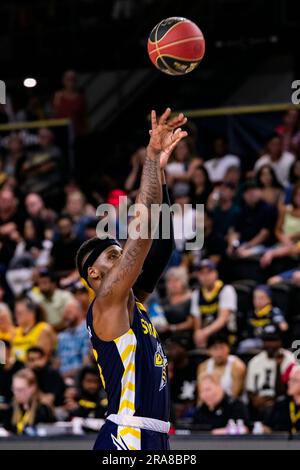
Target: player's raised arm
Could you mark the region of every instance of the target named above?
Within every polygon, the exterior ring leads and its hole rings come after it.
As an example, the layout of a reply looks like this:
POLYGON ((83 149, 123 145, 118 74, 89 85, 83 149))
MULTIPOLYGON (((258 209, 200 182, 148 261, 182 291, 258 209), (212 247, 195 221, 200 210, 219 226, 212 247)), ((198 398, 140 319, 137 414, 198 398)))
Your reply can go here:
MULTIPOLYGON (((140 189, 135 203, 142 204, 145 209, 141 213, 136 215, 136 219, 134 222, 140 224, 140 233, 143 233, 143 225, 147 223, 147 229, 158 224, 158 214, 157 221, 151 220, 151 208, 153 204, 161 204, 162 198, 162 192, 160 159, 161 153, 167 150, 172 151, 180 140, 188 134, 179 127, 187 121, 182 113, 169 121, 171 110, 168 108, 163 114, 158 121, 154 110, 151 114, 151 134, 143 169, 140 189)), ((132 286, 133 286, 142 269, 143 263, 152 243, 150 236, 146 239, 141 237, 136 239, 131 239, 130 234, 119 260, 114 265, 103 277, 97 297, 101 303, 112 305, 126 299, 132 286)))

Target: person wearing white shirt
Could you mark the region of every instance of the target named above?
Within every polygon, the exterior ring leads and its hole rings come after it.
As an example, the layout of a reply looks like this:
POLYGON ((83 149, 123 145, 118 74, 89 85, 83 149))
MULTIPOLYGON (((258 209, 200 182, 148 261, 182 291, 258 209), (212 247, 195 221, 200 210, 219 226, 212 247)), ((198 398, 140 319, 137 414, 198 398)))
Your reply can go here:
POLYGON ((227 144, 224 138, 217 138, 214 142, 214 149, 215 157, 206 161, 204 165, 208 173, 210 181, 215 184, 222 182, 229 168, 234 167, 240 167, 240 160, 238 156, 228 153, 227 152, 227 144))
POLYGON ((256 162, 253 170, 257 173, 262 166, 266 165, 270 165, 273 169, 279 182, 285 187, 287 187, 289 183, 289 176, 291 167, 295 160, 295 155, 287 151, 283 151, 282 139, 278 136, 273 136, 269 141, 267 145, 267 153, 260 157, 256 162))
POLYGON ((265 327, 262 335, 263 343, 263 351, 258 354, 251 359, 248 364, 246 383, 246 390, 247 390, 254 417, 261 420, 265 415, 268 410, 274 403, 276 398, 285 394, 286 384, 288 380, 289 374, 296 363, 295 356, 289 351, 282 348, 281 336, 278 326, 272 324, 265 327))

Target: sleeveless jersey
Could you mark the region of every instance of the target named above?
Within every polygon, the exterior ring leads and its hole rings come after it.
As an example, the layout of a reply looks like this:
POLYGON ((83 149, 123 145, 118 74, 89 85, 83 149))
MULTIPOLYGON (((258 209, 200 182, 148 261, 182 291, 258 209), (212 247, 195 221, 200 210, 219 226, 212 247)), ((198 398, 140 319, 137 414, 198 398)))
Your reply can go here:
POLYGON ((150 321, 145 308, 141 303, 135 301, 133 320, 131 327, 125 334, 112 341, 103 341, 96 334, 93 328, 93 301, 87 313, 87 326, 93 347, 93 351, 99 370, 101 379, 108 398, 108 414, 118 414, 153 418, 169 422, 170 403, 167 364, 167 359, 165 355, 157 333, 150 321))

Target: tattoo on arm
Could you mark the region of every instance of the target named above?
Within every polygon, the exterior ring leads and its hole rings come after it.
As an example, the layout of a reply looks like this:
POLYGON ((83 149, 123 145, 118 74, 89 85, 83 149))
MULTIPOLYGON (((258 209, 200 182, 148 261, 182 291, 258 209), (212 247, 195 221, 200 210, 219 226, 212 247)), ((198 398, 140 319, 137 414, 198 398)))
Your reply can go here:
POLYGON ((161 202, 161 175, 159 158, 154 159, 150 158, 147 154, 144 165, 141 182, 141 186, 139 194, 137 198, 137 203, 142 203, 148 208, 146 209, 151 209, 151 204, 156 204, 161 202))
MULTIPOLYGON (((131 288, 140 273, 141 268, 150 246, 149 238, 147 240, 140 238, 134 240, 129 238, 126 243, 123 253, 119 262, 104 278, 101 285, 100 295, 102 299, 109 297, 115 294, 131 288)), ((161 174, 159 157, 151 157, 147 154, 143 169, 141 185, 139 194, 136 200, 137 203, 144 204, 148 211, 148 220, 146 221, 149 226, 150 213, 152 204, 161 204, 162 197, 161 178, 161 174)), ((140 222, 143 223, 143 217, 140 222)))
POLYGON ((130 273, 135 266, 137 258, 141 252, 143 248, 143 240, 138 239, 124 254, 117 269, 118 269, 116 274, 113 279, 104 280, 101 290, 101 298, 106 297, 112 295, 114 290, 118 284, 122 282, 123 280, 127 278, 130 273))

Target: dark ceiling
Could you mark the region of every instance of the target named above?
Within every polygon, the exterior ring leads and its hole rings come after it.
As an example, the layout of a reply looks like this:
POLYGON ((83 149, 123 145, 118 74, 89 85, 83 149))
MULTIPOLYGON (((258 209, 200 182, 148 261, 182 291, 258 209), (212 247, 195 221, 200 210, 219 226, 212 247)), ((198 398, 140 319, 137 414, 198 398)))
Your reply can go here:
POLYGON ((210 49, 209 60, 213 61, 216 56, 234 50, 238 53, 248 53, 256 49, 258 45, 264 48, 265 53, 279 49, 297 52, 298 44, 293 39, 300 26, 300 2, 288 0, 121 0, 20 0, 1 0, 0 9, 1 24, 0 37, 0 56, 1 78, 9 78, 19 74, 33 73, 43 75, 54 75, 70 66, 82 71, 97 71, 101 69, 132 68, 150 65, 146 50, 147 37, 154 25, 163 18, 170 16, 185 16, 196 22, 203 31, 210 49))

